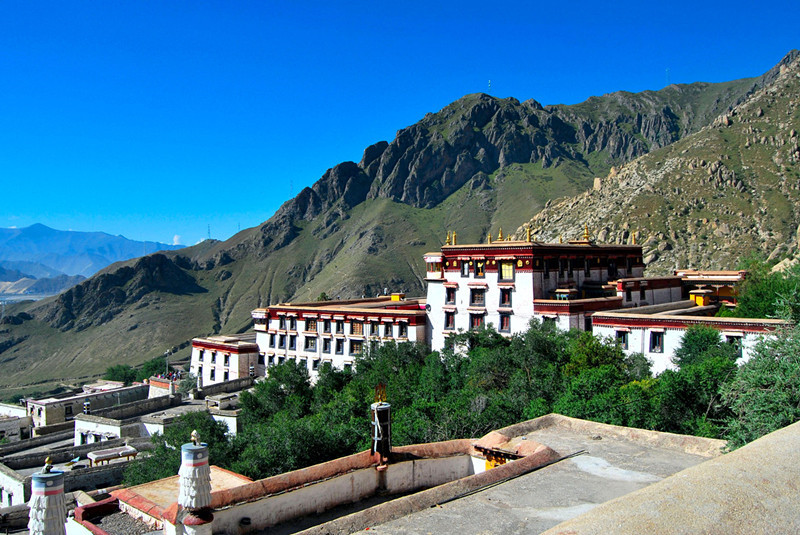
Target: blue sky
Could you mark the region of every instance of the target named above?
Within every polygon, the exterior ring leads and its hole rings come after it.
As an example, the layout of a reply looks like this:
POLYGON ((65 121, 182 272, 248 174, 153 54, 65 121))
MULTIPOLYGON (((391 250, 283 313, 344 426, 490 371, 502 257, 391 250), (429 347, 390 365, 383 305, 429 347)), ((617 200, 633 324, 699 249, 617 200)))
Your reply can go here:
POLYGON ((660 89, 669 82, 722 81, 759 75, 777 63, 790 49, 800 47, 800 2, 686 2, 652 5, 646 2, 418 2, 124 1, 110 2, 18 1, 0 2, 0 227, 22 227, 38 222, 60 229, 109 232, 135 239, 194 244, 209 235, 220 240, 265 220, 283 203, 342 160, 359 161, 364 148, 378 140, 391 140, 397 131, 468 93, 486 92, 499 97, 533 98, 545 104, 575 103, 610 91, 660 89))

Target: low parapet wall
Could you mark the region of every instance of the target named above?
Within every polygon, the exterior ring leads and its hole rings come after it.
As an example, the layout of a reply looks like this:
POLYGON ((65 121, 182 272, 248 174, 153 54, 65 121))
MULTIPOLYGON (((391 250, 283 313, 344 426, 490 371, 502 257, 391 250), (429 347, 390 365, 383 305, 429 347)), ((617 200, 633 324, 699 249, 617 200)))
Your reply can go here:
POLYGON ((251 387, 254 383, 254 378, 250 376, 217 383, 209 385, 205 385, 200 389, 194 391, 194 399, 203 399, 208 396, 222 393, 239 391, 251 387))
POLYGON ((3 459, 3 463, 10 468, 16 470, 40 466, 44 466, 44 462, 47 457, 50 457, 53 464, 63 463, 71 460, 76 457, 83 457, 91 451, 124 445, 127 442, 123 439, 115 439, 103 442, 101 447, 99 443, 85 445, 74 447, 70 447, 63 450, 53 450, 9 457, 3 459))
MULTIPOLYGON (((91 415, 106 418, 120 420, 131 418, 178 405, 182 402, 181 394, 175 394, 173 397, 169 395, 144 399, 112 407, 101 409, 96 411, 92 411, 91 415)), ((80 419, 82 415, 78 415, 75 419, 80 419)))
POLYGON ((63 422, 57 424, 53 424, 44 426, 34 427, 32 431, 34 436, 45 436, 51 434, 58 433, 67 430, 74 430, 74 420, 69 421, 63 422))
POLYGON ((1 446, 0 447, 0 458, 22 451, 59 441, 68 439, 74 436, 74 431, 68 430, 50 434, 44 436, 21 440, 16 442, 1 446))
POLYGON ((604 434, 642 443, 646 443, 663 448, 706 457, 715 457, 721 455, 726 444, 726 441, 700 437, 611 425, 568 417, 556 413, 552 413, 541 417, 509 426, 495 432, 509 437, 522 436, 540 429, 552 427, 559 427, 589 434, 604 434))

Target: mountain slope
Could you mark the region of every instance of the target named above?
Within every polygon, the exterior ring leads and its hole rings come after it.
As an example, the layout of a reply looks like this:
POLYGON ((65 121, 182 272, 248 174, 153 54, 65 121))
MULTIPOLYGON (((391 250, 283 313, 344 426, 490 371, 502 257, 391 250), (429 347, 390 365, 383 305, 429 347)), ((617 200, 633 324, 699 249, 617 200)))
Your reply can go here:
POLYGON ((114 236, 101 232, 81 232, 56 230, 41 224, 36 224, 23 228, 0 228, 0 261, 19 261, 39 263, 64 274, 90 276, 107 265, 157 251, 178 249, 183 247, 155 242, 139 242, 119 236, 114 236))
POLYGON ((554 203, 517 231, 520 236, 528 226, 539 239, 553 239, 561 235, 572 238, 587 224, 599 240, 630 241, 635 233, 643 245, 651 273, 666 273, 676 268, 734 268, 741 257, 757 252, 769 259, 797 255, 800 223, 800 154, 797 137, 800 130, 800 61, 796 57, 782 64, 779 75, 773 83, 696 133, 673 144, 632 161, 595 183, 592 189, 578 196, 554 203))
POLYGON ((207 241, 196 246, 115 264, 55 298, 16 306, 8 312, 19 320, 0 329, 0 384, 30 388, 30 384, 100 374, 112 363, 136 364, 171 349, 185 356, 191 337, 221 332, 241 332, 251 327, 250 312, 256 306, 292 299, 313 299, 322 292, 342 298, 402 290, 415 295, 424 292, 422 253, 440 248, 448 230, 457 230, 461 242, 484 240, 486 232, 516 228, 555 198, 579 194, 612 168, 703 128, 718 110, 727 110, 778 78, 778 67, 762 77, 721 84, 692 84, 644 94, 614 93, 574 106, 542 106, 533 100, 498 99, 480 94, 467 96, 399 131, 393 140, 368 146, 360 163, 344 162, 327 171, 321 179, 285 204, 264 224, 241 232, 225 242, 207 241))

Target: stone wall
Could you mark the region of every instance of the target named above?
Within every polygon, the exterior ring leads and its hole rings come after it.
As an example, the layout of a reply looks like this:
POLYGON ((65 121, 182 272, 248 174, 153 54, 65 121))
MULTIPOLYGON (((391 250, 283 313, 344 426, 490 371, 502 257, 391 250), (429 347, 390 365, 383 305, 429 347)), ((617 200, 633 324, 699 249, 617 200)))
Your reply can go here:
POLYGON ((242 377, 244 378, 234 379, 229 381, 216 383, 210 385, 204 386, 199 390, 192 390, 194 399, 203 399, 207 396, 223 393, 239 391, 251 387, 254 383, 254 377, 242 377))

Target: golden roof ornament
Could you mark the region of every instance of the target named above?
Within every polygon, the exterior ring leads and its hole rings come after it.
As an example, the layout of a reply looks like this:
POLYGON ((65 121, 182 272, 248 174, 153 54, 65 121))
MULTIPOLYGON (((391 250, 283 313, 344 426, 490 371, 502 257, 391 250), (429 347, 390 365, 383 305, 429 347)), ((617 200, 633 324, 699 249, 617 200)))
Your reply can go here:
POLYGON ((456 231, 453 231, 452 234, 452 245, 457 245, 457 236, 456 231))
POLYGON ((563 237, 561 236, 559 236, 559 243, 562 244, 563 244, 563 237))
POLYGON ((498 236, 498 240, 502 241, 504 239, 503 236, 502 227, 500 227, 498 236))
POLYGON ((632 245, 636 245, 636 238, 637 232, 633 232, 632 235, 632 245))
POLYGON ((449 245, 451 244, 451 240, 450 233, 448 230, 447 235, 445 245, 449 245))
POLYGON ((190 435, 191 441, 195 446, 200 445, 200 439, 199 434, 197 430, 193 430, 190 435))
POLYGON ((487 243, 490 244, 492 243, 492 238, 491 233, 490 231, 487 235, 487 243))
POLYGON ((583 240, 586 241, 590 241, 590 236, 588 228, 588 224, 585 224, 585 227, 583 236, 583 240))
POLYGON ((510 234, 506 236, 506 241, 510 241, 512 240, 512 236, 510 234))
POLYGON ((531 230, 529 226, 526 230, 526 241, 530 243, 532 241, 531 230))

